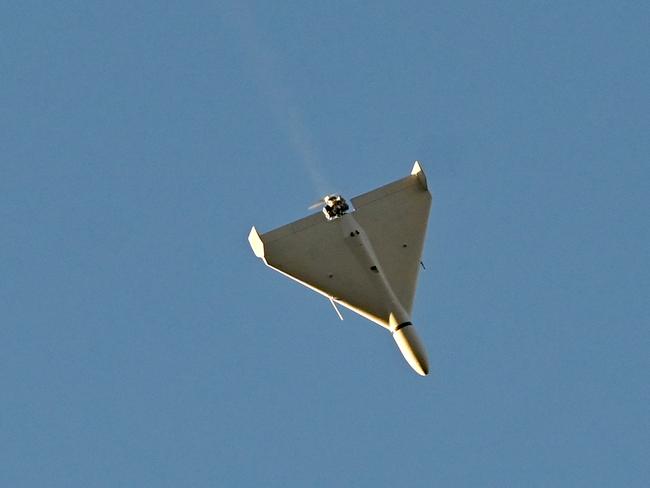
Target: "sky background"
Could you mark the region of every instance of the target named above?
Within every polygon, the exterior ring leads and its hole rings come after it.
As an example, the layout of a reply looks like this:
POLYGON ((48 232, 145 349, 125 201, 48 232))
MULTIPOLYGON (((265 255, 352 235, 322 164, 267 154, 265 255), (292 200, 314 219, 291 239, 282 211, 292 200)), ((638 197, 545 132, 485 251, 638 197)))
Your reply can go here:
POLYGON ((0 18, 0 485, 9 487, 222 486, 650 486, 650 303, 650 8, 647 2, 152 2, 2 2, 0 18), (388 333, 348 311, 341 323, 326 300, 267 268, 252 253, 246 240, 251 224, 264 232, 307 214, 306 207, 328 191, 351 197, 408 174, 415 158, 424 165, 434 199, 413 318, 428 349, 432 374, 422 379, 409 368, 388 333))

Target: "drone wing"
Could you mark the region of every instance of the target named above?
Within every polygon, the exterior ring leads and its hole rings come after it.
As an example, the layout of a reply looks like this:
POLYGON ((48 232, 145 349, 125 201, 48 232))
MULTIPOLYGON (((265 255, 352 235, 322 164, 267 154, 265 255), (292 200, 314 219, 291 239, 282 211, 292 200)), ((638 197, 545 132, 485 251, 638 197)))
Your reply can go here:
POLYGON ((365 231, 373 245, 375 251, 391 286, 406 311, 411 315, 432 199, 427 184, 426 177, 418 162, 415 162, 410 176, 352 199, 352 203, 356 210, 354 214, 356 220, 365 231))
POLYGON ((380 299, 384 293, 380 285, 358 258, 358 252, 346 238, 341 219, 329 221, 320 213, 302 219, 261 235, 253 227, 248 238, 256 255, 264 260, 267 265, 321 294, 381 325, 387 326, 387 316, 391 313, 386 302, 380 299))
MULTIPOLYGON (((350 237, 344 217, 328 221, 319 213, 294 222, 260 235, 253 226, 249 235, 249 241, 256 255, 272 268, 365 317, 387 328, 391 311, 385 288, 374 272, 367 267, 358 239, 350 237)), ((356 211, 351 215, 366 233, 376 253, 380 265, 395 293, 407 311, 411 312, 426 227, 431 201, 424 174, 416 162, 412 175, 360 196, 352 199, 356 211)))

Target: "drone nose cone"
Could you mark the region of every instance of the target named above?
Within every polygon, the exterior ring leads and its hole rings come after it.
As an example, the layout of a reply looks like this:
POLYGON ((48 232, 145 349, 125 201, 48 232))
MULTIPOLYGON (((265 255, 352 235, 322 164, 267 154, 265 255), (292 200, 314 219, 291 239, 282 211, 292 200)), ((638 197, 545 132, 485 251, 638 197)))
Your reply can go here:
POLYGON ((413 325, 409 323, 399 328, 393 333, 393 337, 400 351, 410 366, 421 376, 426 376, 429 372, 428 357, 425 349, 413 325))
POLYGON ((423 376, 427 376, 429 372, 429 369, 428 360, 425 353, 425 358, 419 357, 417 360, 416 364, 410 364, 413 369, 420 375, 423 376))

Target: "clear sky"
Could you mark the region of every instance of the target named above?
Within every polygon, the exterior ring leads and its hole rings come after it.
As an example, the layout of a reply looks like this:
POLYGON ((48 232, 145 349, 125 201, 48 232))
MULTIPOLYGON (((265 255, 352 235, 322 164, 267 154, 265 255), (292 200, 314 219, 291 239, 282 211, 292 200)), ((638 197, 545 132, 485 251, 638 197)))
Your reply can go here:
POLYGON ((22 1, 0 5, 0 485, 8 487, 223 486, 649 486, 650 254, 650 9, 647 2, 214 2, 52 2, 22 1), (326 300, 271 271, 253 256, 246 240, 251 224, 263 232, 307 214, 306 207, 326 192, 339 191, 350 197, 406 175, 415 159, 423 162, 434 200, 413 318, 429 352, 431 375, 422 379, 409 368, 386 331, 348 312, 341 323, 326 300))

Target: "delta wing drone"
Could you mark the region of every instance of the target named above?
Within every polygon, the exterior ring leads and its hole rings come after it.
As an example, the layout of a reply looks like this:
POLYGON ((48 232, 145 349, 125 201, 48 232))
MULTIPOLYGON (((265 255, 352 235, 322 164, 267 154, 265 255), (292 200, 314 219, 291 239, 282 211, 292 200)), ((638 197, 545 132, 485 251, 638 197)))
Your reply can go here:
POLYGON ((263 234, 252 228, 248 238, 255 255, 263 260, 266 265, 329 299, 341 319, 337 303, 378 324, 390 332, 407 362, 421 376, 427 375, 429 370, 426 351, 411 321, 411 316, 426 230, 432 199, 423 170, 416 160, 410 175, 351 199, 352 209, 341 195, 329 195, 323 198, 323 212, 306 217, 263 234))

